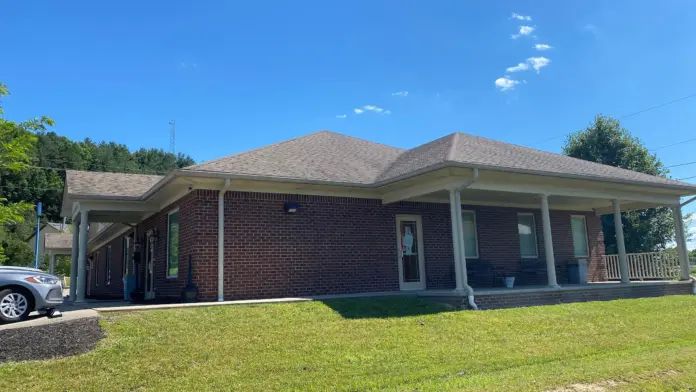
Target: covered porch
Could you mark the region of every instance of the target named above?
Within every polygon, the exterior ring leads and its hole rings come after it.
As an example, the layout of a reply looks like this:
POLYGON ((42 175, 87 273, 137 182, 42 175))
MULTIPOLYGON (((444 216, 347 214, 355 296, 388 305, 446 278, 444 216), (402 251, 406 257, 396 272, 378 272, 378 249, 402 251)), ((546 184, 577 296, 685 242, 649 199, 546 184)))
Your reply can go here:
MULTIPOLYGON (((671 290, 690 292, 690 270, 681 210, 680 196, 686 193, 682 190, 641 186, 634 183, 621 183, 550 177, 530 174, 501 172, 474 168, 444 168, 384 187, 382 200, 385 204, 412 201, 449 203, 450 211, 455 284, 454 290, 427 290, 426 295, 438 296, 448 292, 455 298, 459 296, 492 296, 518 294, 515 290, 526 290, 530 293, 569 292, 592 290, 608 293, 621 287, 607 286, 609 279, 615 276, 624 285, 641 278, 630 274, 629 263, 632 258, 626 253, 620 212, 659 206, 671 206, 674 215, 677 249, 673 262, 672 275, 656 276, 653 280, 673 278, 685 282, 672 287, 673 282, 663 282, 671 290), (489 261, 479 255, 478 249, 485 240, 477 231, 478 217, 467 217, 467 206, 481 206, 524 209, 518 215, 516 238, 505 240, 509 249, 510 242, 519 241, 520 252, 511 252, 505 260, 489 261), (590 249, 587 231, 588 220, 605 214, 614 214, 618 252, 615 264, 608 264, 603 245, 597 249, 590 249), (585 280, 582 276, 579 281, 568 278, 569 269, 578 268, 574 265, 586 263, 589 258, 600 270, 585 280), (505 278, 515 278, 515 286, 511 289, 504 287, 505 278), (558 251, 564 247, 572 247, 572 253, 558 251), (570 222, 559 221, 559 216, 567 216, 570 222), (539 239, 535 238, 537 225, 541 234, 539 239)), ((620 289, 628 296, 647 290, 644 285, 637 288, 620 289)), ((400 268, 404 268, 403 254, 401 260, 400 268)), ((651 285, 651 291, 661 291, 651 285)), ((485 244, 490 247, 496 244, 485 244)))

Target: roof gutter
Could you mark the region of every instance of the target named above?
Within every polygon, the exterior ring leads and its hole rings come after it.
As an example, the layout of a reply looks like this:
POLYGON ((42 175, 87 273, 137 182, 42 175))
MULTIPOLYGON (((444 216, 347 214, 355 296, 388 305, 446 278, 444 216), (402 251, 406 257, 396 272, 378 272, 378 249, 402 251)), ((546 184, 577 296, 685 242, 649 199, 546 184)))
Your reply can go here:
POLYGON ((696 200, 696 196, 694 197, 693 197, 689 199, 683 203, 680 204, 679 207, 683 207, 687 205, 696 200))

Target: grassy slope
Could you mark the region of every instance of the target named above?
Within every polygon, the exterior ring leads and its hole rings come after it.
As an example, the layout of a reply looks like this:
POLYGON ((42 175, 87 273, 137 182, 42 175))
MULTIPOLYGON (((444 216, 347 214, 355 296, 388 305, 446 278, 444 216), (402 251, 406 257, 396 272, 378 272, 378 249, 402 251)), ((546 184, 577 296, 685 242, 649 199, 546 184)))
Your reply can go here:
POLYGON ((59 360, 0 365, 0 391, 20 390, 119 390, 328 390, 475 390, 479 391, 542 390, 579 382, 622 380, 631 382, 618 389, 637 390, 674 390, 687 385, 696 385, 696 297, 685 296, 579 304, 479 312, 449 312, 434 304, 403 298, 187 309, 114 314, 103 321, 108 336, 93 353, 59 360))

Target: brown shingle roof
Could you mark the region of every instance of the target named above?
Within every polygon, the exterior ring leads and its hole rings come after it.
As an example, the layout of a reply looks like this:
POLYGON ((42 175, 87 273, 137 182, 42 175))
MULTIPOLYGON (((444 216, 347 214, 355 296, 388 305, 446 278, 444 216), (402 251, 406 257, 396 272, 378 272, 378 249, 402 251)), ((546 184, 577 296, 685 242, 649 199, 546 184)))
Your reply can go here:
POLYGON ((694 185, 662 177, 647 174, 557 154, 462 133, 457 133, 452 136, 448 161, 479 166, 539 172, 577 177, 586 177, 595 179, 633 181, 659 185, 693 186, 694 185))
POLYGON ((111 197, 138 198, 164 177, 156 175, 100 172, 88 172, 84 171, 66 170, 66 182, 69 196, 92 196, 111 197))
POLYGON ((313 134, 222 158, 187 167, 183 170, 222 172, 241 175, 358 184, 370 184, 405 150, 322 130, 313 134))
POLYGON ((44 249, 67 249, 72 248, 72 235, 63 233, 46 233, 44 237, 44 249))
MULTIPOLYGON (((647 185, 684 187, 696 190, 696 185, 569 157, 552 153, 462 133, 455 133, 409 150, 405 150, 326 131, 322 131, 302 137, 187 167, 178 171, 181 175, 204 172, 272 179, 351 184, 358 186, 377 186, 405 177, 440 167, 455 165, 505 171, 528 172, 564 177, 623 182, 639 182, 647 185)), ((133 174, 67 171, 68 195, 131 198, 139 198, 161 180, 161 176, 133 174)))

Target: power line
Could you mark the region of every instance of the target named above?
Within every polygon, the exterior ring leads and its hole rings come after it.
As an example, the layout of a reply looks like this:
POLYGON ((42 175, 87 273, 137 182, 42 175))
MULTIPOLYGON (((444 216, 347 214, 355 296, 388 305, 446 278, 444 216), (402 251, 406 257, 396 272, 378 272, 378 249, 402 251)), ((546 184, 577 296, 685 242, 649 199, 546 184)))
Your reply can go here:
POLYGON ((691 177, 680 178, 676 180, 680 180, 678 181, 686 180, 696 178, 696 176, 689 176, 691 177))
MULTIPOLYGON (((625 115, 618 117, 618 119, 623 119, 627 118, 643 113, 666 106, 685 100, 691 98, 696 97, 696 93, 686 96, 664 103, 657 105, 644 109, 625 115)), ((561 135, 538 141, 534 144, 538 144, 557 139, 567 135, 561 135)), ((659 149, 673 146, 671 145, 669 146, 664 146, 659 148, 659 149)), ((692 139, 691 141, 696 140, 696 139, 692 139)), ((677 143, 676 145, 682 143, 677 143)))
POLYGON ((685 166, 689 165, 696 164, 696 161, 692 161, 694 162, 690 162, 678 164, 667 166, 665 166, 665 168, 669 168, 685 166))
POLYGON ((661 104, 645 109, 626 115, 619 117, 619 119, 623 119, 652 110, 656 109, 675 103, 694 97, 696 97, 696 93, 665 103, 661 104))
POLYGON ((696 141, 696 138, 692 138, 694 139, 690 139, 683 141, 679 142, 663 146, 654 149, 648 150, 651 151, 657 151, 666 148, 674 146, 691 142, 696 141))

